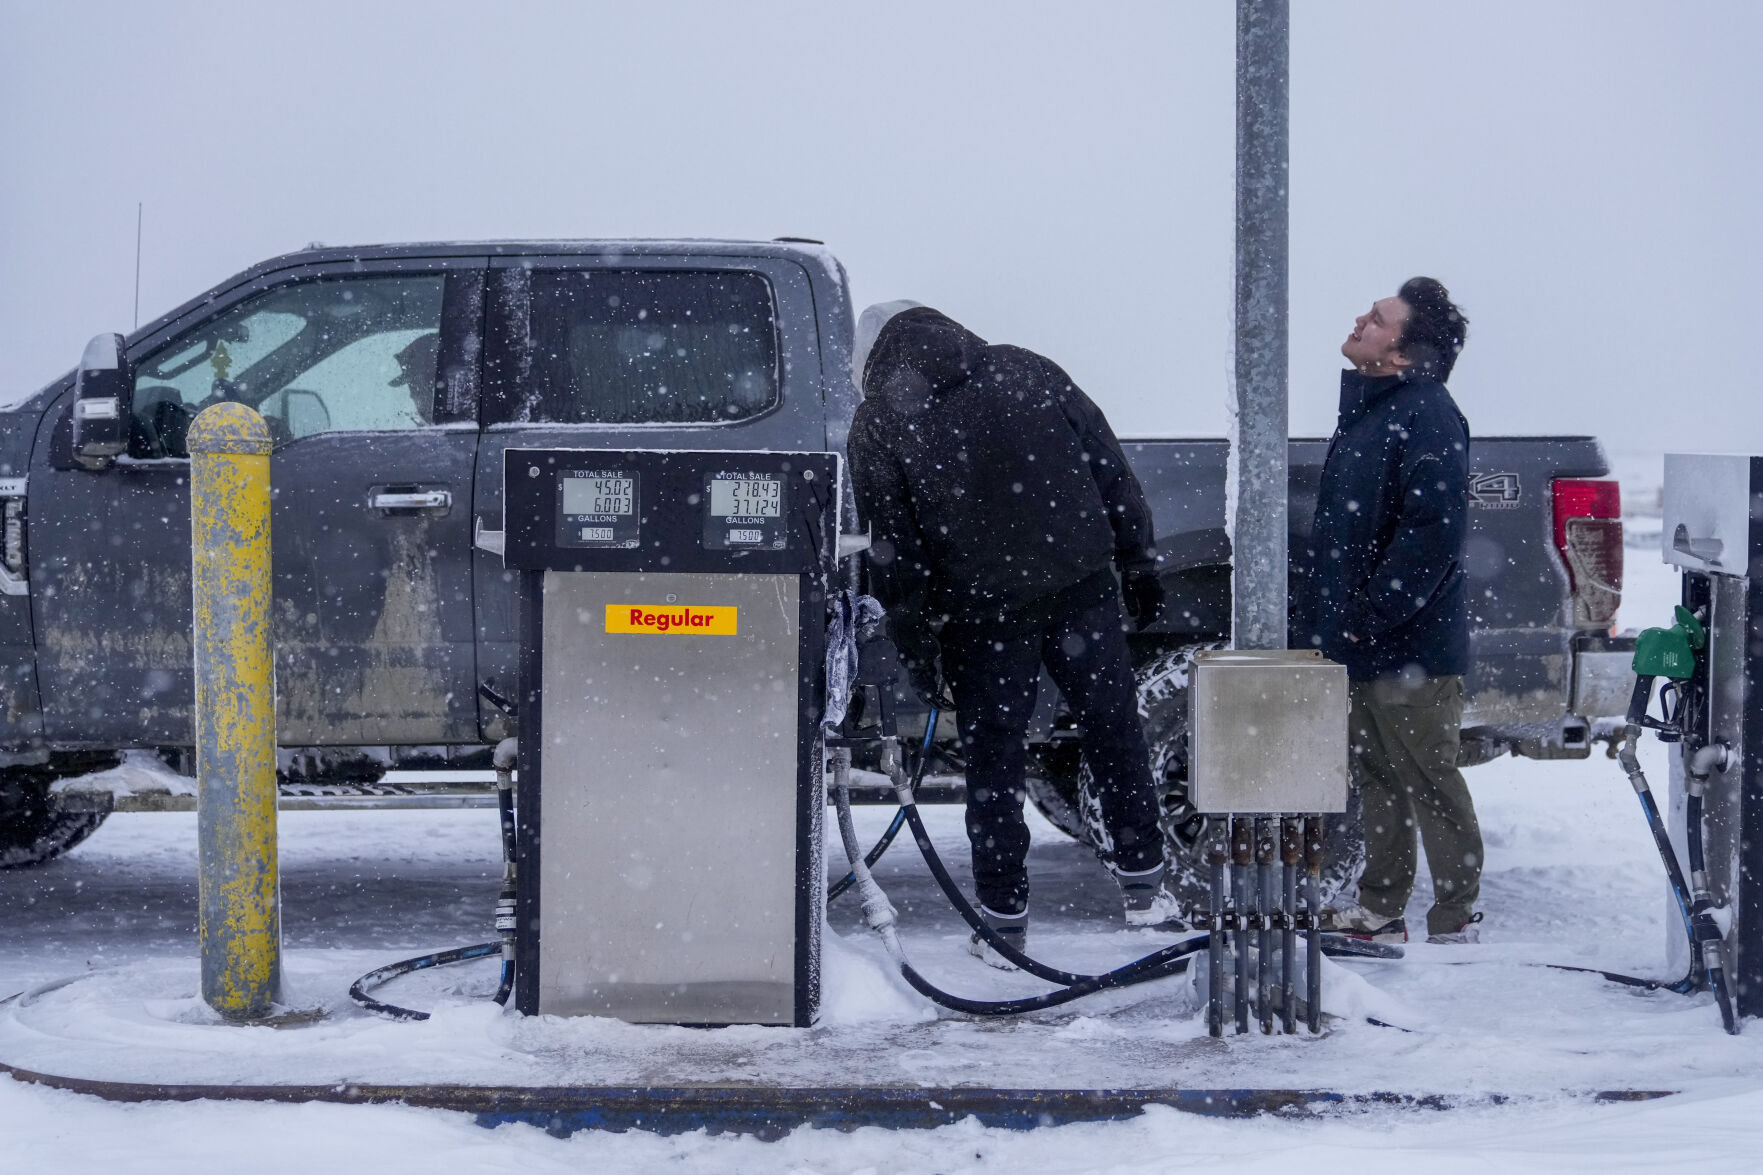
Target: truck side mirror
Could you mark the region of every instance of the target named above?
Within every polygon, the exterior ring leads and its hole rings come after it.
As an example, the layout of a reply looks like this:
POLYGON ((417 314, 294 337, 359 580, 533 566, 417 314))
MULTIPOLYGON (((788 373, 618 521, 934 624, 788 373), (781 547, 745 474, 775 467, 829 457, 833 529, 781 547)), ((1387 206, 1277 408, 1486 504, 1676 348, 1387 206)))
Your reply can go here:
POLYGON ((132 395, 135 373, 125 351, 123 337, 118 334, 98 334, 87 344, 77 371, 72 417, 72 448, 75 459, 84 467, 95 470, 107 468, 118 454, 126 449, 132 412, 132 395))

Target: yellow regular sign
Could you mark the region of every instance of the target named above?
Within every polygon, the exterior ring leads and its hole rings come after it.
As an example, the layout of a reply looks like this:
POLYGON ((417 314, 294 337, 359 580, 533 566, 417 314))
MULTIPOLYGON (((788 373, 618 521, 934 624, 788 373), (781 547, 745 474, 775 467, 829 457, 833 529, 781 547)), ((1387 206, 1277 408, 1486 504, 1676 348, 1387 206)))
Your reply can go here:
POLYGON ((608 604, 606 608, 605 632, 609 633, 737 636, 738 612, 737 606, 701 606, 608 604))

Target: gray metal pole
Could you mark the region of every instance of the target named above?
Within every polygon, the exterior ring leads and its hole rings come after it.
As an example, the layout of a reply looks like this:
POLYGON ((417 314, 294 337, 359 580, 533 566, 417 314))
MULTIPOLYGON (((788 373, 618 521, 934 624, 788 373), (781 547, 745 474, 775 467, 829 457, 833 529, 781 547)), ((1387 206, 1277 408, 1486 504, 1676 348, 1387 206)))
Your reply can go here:
POLYGON ((1235 404, 1231 469, 1233 496, 1233 645, 1245 649, 1285 649, 1287 620, 1288 314, 1289 0, 1237 0, 1237 120, 1235 276, 1235 404))

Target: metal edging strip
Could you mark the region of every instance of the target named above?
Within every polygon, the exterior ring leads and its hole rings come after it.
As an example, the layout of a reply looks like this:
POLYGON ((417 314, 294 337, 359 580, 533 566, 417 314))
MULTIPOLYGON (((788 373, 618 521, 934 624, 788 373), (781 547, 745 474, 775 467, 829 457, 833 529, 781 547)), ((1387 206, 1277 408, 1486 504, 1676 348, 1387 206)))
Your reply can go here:
MULTIPOLYGON (((1271 1114, 1287 1117, 1317 1117, 1334 1111, 1375 1109, 1443 1111, 1557 1100, 1562 1094, 1423 1094, 1376 1090, 1353 1093, 1316 1089, 1041 1089, 1007 1088, 683 1086, 657 1087, 532 1087, 445 1085, 307 1084, 226 1085, 125 1082, 61 1076, 0 1064, 0 1072, 18 1081, 119 1102, 222 1100, 278 1103, 397 1104, 475 1114, 485 1127, 523 1121, 562 1135, 583 1129, 641 1129, 667 1134, 703 1129, 777 1135, 803 1125, 849 1130, 866 1124, 894 1128, 932 1128, 975 1116, 985 1125, 1022 1129, 1079 1122, 1128 1119, 1155 1105, 1211 1117, 1240 1118, 1271 1114)), ((1580 1092, 1577 1097, 1600 1103, 1649 1101, 1674 1095, 1674 1090, 1620 1089, 1580 1092)))

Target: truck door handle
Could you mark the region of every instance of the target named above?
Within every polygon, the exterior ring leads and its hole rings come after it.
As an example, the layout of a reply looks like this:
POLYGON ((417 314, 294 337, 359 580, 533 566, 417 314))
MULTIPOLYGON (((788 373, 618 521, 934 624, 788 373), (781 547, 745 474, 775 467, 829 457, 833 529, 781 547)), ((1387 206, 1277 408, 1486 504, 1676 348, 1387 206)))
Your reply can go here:
POLYGON ((395 491, 389 490, 372 492, 369 497, 369 507, 382 510, 449 510, 452 503, 452 493, 446 489, 429 489, 431 490, 395 491))

